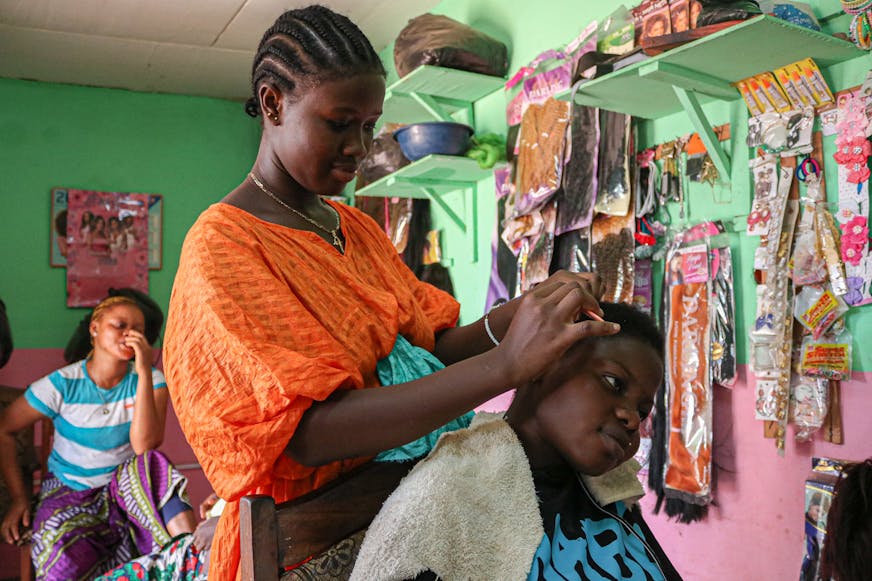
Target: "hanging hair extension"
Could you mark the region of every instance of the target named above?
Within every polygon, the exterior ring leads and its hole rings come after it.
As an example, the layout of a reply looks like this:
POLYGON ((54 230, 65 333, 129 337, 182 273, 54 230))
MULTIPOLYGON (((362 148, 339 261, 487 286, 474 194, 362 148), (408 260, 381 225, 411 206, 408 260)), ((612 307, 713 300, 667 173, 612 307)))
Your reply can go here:
MULTIPOLYGON (((668 497, 664 484, 666 462, 667 458, 667 445, 669 434, 669 419, 666 404, 668 388, 664 370, 664 380, 663 387, 659 389, 655 397, 655 404, 652 416, 652 443, 649 458, 648 483, 649 487, 656 495, 656 501, 653 512, 658 515, 662 508, 668 517, 675 518, 681 523, 687 524, 702 520, 707 516, 708 506, 692 504, 681 499, 668 497)), ((668 318, 667 292, 662 292, 659 313, 659 325, 661 329, 665 329, 665 322, 668 318)), ((668 289, 665 279, 667 275, 664 271, 664 279, 663 288, 668 289)))
POLYGON ((253 62, 251 80, 253 96, 245 102, 245 112, 255 118, 261 113, 257 92, 262 83, 272 83, 293 97, 299 85, 314 86, 321 82, 359 74, 373 73, 385 76, 386 72, 382 63, 368 39, 358 27, 346 17, 338 14, 323 6, 313 5, 305 8, 289 10, 282 14, 263 35, 253 62))

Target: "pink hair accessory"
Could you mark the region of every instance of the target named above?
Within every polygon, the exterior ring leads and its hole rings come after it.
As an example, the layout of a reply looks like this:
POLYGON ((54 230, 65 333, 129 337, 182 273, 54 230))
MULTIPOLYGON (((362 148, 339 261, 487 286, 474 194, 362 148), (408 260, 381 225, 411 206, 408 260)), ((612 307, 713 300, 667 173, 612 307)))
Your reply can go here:
POLYGON ((845 140, 838 146, 838 150, 833 156, 837 163, 841 165, 847 165, 853 163, 864 163, 872 153, 872 144, 863 136, 856 136, 850 139, 845 140))
MULTIPOLYGON (((855 97, 850 92, 840 97, 839 102, 839 121, 836 125, 836 129, 842 139, 849 139, 859 135, 864 135, 868 122, 866 115, 865 104, 864 100, 855 97)), ((837 143, 840 143, 840 139, 837 139, 837 143)))
POLYGON ((755 209, 751 212, 747 218, 747 224, 752 227, 759 223, 767 223, 770 218, 770 211, 768 208, 764 208, 760 210, 755 209))
POLYGON ((865 160, 861 163, 847 164, 850 169, 846 177, 846 181, 855 184, 860 184, 867 181, 870 176, 870 172, 865 160))

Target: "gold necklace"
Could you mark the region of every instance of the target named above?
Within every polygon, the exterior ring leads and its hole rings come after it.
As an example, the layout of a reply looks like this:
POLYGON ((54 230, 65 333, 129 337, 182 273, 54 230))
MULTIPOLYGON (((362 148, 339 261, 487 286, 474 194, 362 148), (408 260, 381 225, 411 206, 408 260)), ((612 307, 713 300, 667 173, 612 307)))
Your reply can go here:
POLYGON ((255 176, 253 172, 249 172, 249 176, 254 184, 274 201, 279 204, 287 210, 302 218, 319 229, 331 236, 333 240, 332 244, 344 255, 344 246, 339 235, 339 231, 341 224, 338 212, 331 206, 327 205, 332 211, 336 213, 336 226, 331 230, 286 203, 273 193, 267 189, 261 181, 255 176))

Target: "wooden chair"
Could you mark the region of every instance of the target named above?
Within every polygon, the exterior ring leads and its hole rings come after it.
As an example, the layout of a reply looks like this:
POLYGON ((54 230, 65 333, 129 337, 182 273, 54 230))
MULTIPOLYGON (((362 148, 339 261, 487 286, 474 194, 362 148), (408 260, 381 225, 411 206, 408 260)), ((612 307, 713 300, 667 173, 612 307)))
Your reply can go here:
MULTIPOLYGON (((53 427, 50 421, 41 422, 41 435, 39 448, 35 446, 33 427, 22 430, 16 434, 16 449, 17 459, 24 478, 25 486, 33 491, 34 497, 38 491, 40 481, 35 477, 38 470, 41 478, 46 472, 47 459, 50 452, 53 427)), ((20 551, 20 581, 31 581, 34 576, 30 555, 30 542, 23 542, 20 551)), ((0 409, 4 408, 24 393, 22 389, 4 386, 0 386, 0 409)), ((0 478, 0 518, 5 514, 9 507, 10 499, 4 482, 0 478)))
MULTIPOLYGON (((241 500, 240 511, 241 565, 242 579, 246 581, 278 581, 284 570, 330 550, 342 550, 344 561, 356 557, 363 531, 368 527, 386 499, 412 467, 413 462, 368 462, 316 491, 277 506, 271 496, 246 496, 241 500)), ((292 571, 283 578, 305 579, 317 577, 292 571)))

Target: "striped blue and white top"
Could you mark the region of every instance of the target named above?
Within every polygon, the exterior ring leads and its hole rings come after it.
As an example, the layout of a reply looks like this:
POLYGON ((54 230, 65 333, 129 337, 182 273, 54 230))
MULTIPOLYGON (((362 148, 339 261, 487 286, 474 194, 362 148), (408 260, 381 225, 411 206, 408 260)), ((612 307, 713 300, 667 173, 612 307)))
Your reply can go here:
MULTIPOLYGON (((25 392, 25 398, 32 407, 52 420, 55 430, 52 450, 48 460, 48 470, 73 490, 82 490, 107 485, 116 467, 134 455, 130 440, 130 433, 138 376, 132 367, 117 385, 108 390, 99 388, 89 377, 84 360, 59 369, 31 384, 25 392)), ((166 381, 162 371, 152 368, 153 389, 166 388, 166 381)))

